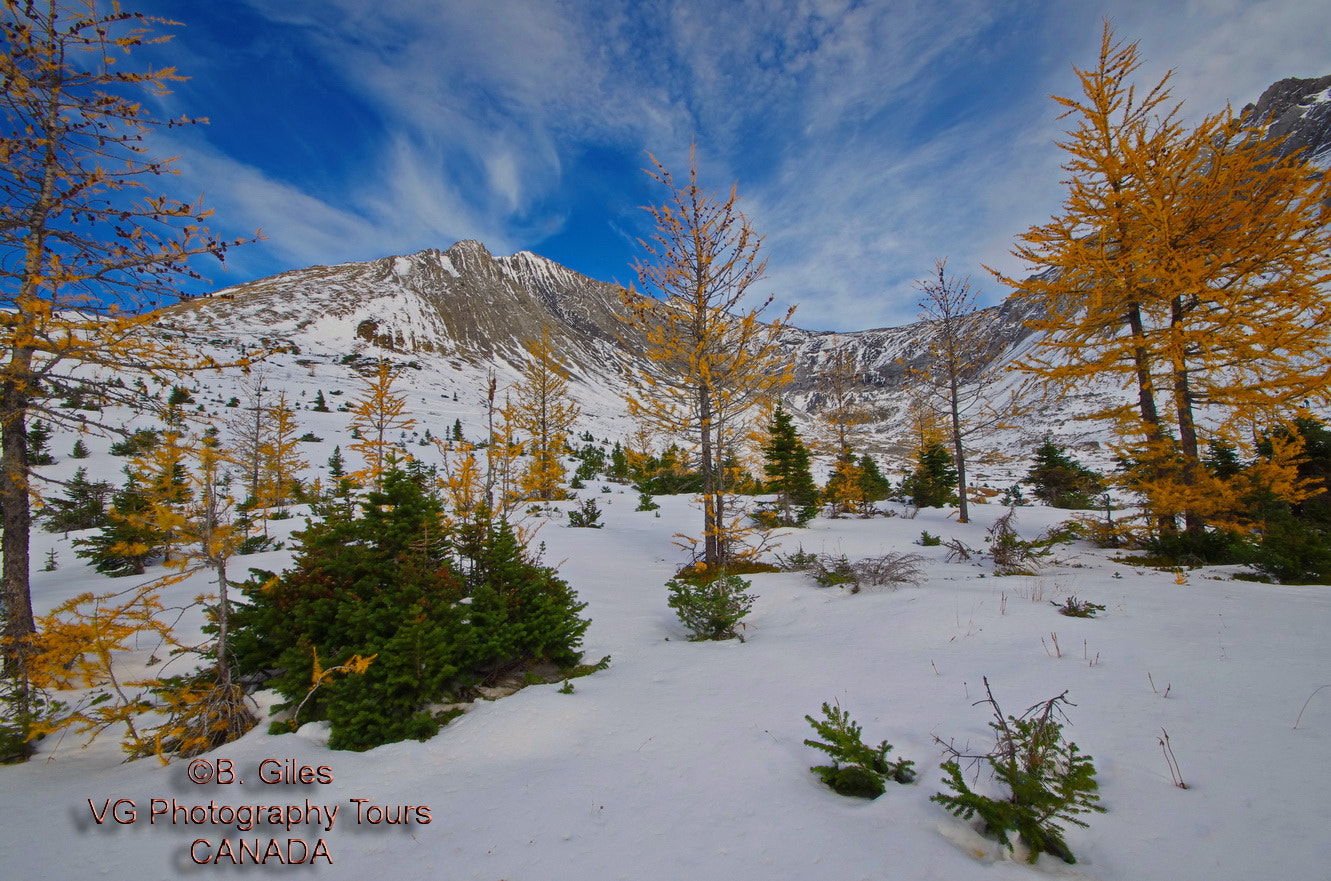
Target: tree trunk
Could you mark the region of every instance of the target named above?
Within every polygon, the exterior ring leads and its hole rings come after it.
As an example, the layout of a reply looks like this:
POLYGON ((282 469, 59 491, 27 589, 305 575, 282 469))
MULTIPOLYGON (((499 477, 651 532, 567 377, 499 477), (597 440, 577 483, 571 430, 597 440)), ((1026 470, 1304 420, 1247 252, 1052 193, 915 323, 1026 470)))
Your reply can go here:
MULTIPOLYGON (((1134 301, 1128 306, 1127 320, 1134 342, 1133 355, 1138 388, 1139 412, 1147 433, 1148 450, 1152 444, 1158 445, 1163 440, 1159 414, 1155 399, 1150 369, 1149 355, 1145 343, 1145 334, 1140 305, 1134 301)), ((1156 528, 1161 535, 1172 534, 1177 531, 1177 525, 1172 516, 1161 515, 1156 518, 1156 528)), ((1158 468, 1150 466, 1153 476, 1158 476, 1158 468)))
MULTIPOLYGON (((1201 465, 1198 439, 1193 411, 1193 400, 1190 385, 1190 375, 1183 345, 1175 345, 1174 352, 1173 376, 1174 380, 1174 401, 1177 413, 1180 449, 1183 456, 1183 485, 1189 490, 1187 507, 1184 512, 1185 528, 1190 535, 1200 535, 1204 530, 1204 519, 1195 511, 1195 494, 1201 465)), ((1181 332, 1184 316, 1181 298, 1175 297, 1171 303, 1171 323, 1175 332, 1181 332)))
POLYGON ((710 395, 705 387, 699 391, 700 433, 700 464, 703 482, 702 492, 704 501, 704 562, 710 574, 716 572, 724 562, 720 542, 720 485, 712 434, 713 428, 713 416, 710 395))
POLYGON ((962 441, 962 432, 959 408, 959 383, 955 368, 956 362, 954 358, 950 381, 950 402, 954 455, 958 475, 959 523, 969 523, 965 460, 962 441))
POLYGON ((36 632, 30 593, 30 548, 31 512, 28 485, 26 415, 29 405, 29 379, 32 349, 17 349, 14 354, 0 394, 0 507, 3 511, 3 534, 0 538, 0 554, 4 555, 0 574, 0 599, 3 603, 3 644, 0 649, 5 675, 25 684, 21 688, 26 692, 26 674, 27 640, 36 632))

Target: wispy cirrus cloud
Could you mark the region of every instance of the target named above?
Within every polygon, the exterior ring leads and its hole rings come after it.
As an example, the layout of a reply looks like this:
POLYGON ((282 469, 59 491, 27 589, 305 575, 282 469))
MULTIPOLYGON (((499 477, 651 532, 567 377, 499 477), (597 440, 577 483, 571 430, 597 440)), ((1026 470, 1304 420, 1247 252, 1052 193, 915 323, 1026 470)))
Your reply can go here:
POLYGON ((1067 3, 995 4, 978 0, 640 0, 447 2, 415 0, 242 0, 253 25, 247 35, 219 35, 197 62, 205 103, 256 101, 228 72, 225 46, 273 68, 291 101, 309 100, 285 122, 274 152, 291 152, 284 165, 208 131, 186 145, 186 171, 239 227, 264 226, 270 241, 242 266, 329 263, 479 238, 499 253, 529 247, 598 277, 625 280, 647 218, 636 206, 664 197, 640 172, 649 149, 680 176, 696 139, 703 183, 723 191, 737 180, 745 209, 767 239, 770 292, 803 305, 801 323, 830 330, 900 323, 916 317, 914 282, 945 256, 992 300, 1003 296, 980 267, 1021 272, 1008 253, 1014 236, 1057 209, 1060 196, 1057 112, 1047 95, 1076 89, 1072 66, 1094 64, 1102 19, 1109 16, 1125 39, 1141 38, 1144 82, 1175 68, 1175 95, 1199 113, 1250 100, 1277 77, 1331 73, 1323 15, 1303 0, 1067 3))

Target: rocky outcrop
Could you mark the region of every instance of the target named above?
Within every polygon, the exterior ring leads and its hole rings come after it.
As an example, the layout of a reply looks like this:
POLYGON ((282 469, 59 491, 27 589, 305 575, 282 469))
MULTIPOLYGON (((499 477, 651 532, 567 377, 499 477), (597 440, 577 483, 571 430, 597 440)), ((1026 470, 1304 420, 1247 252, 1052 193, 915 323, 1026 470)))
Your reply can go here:
POLYGON ((1245 122, 1263 122, 1269 124, 1268 136, 1272 138, 1285 138, 1280 151, 1283 156, 1298 151, 1306 151, 1306 157, 1321 164, 1331 160, 1331 75, 1314 79, 1292 78, 1281 80, 1267 88, 1258 101, 1243 108, 1242 117, 1245 122))

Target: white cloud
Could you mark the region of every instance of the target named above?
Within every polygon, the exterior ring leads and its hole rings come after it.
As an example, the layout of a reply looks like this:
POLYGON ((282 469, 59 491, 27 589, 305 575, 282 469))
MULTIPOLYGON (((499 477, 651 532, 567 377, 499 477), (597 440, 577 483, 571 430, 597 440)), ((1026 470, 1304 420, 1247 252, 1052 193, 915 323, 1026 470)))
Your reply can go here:
MULTIPOLYGON (((569 213, 558 197, 583 145, 621 151, 637 162, 648 148, 679 175, 687 166, 688 145, 697 136, 703 183, 722 190, 738 180, 744 208, 767 239, 771 291, 805 305, 799 320, 809 326, 840 329, 913 321, 917 296, 910 285, 944 255, 994 300, 1003 294, 979 265, 1019 273, 1008 252, 1015 236, 1057 209, 1060 196, 1056 112, 1046 95, 1076 90, 1072 66, 1094 64, 1102 18, 1112 17, 1122 38, 1141 40, 1144 83, 1175 67, 1174 92, 1196 114, 1251 100, 1275 78, 1331 73, 1324 12, 1303 0, 1192 0, 1166 4, 1145 0, 1010 7, 981 0, 735 0, 625 0, 452 2, 423 0, 246 0, 271 20, 297 26, 349 89, 382 118, 384 133, 340 191, 308 192, 212 150, 189 156, 193 172, 221 182, 209 197, 271 233, 269 247, 296 265, 407 251, 464 237, 480 238, 498 253, 538 245, 569 213), (990 94, 981 70, 1010 72, 1011 94, 990 94), (964 105, 968 89, 985 100, 964 105)), ((632 237, 637 216, 605 218, 609 226, 632 237)))

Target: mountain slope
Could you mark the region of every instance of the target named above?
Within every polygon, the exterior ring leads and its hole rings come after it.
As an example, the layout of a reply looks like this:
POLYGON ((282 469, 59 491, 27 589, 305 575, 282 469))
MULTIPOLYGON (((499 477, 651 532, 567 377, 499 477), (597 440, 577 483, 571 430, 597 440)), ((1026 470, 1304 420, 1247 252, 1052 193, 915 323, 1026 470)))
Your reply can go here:
MULTIPOLYGON (((622 401, 630 368, 645 365, 643 336, 623 322, 623 288, 586 277, 531 252, 495 257, 478 241, 461 241, 449 248, 330 267, 313 267, 239 285, 167 310, 162 323, 172 330, 219 343, 294 347, 308 358, 339 359, 349 355, 385 354, 429 364, 454 374, 451 385, 483 387, 491 370, 504 382, 515 379, 529 356, 528 343, 544 333, 572 371, 576 392, 593 423, 618 422, 625 416, 622 401)), ((866 440, 870 449, 891 454, 909 397, 909 371, 926 363, 931 326, 923 323, 837 334, 787 327, 780 338, 789 349, 795 376, 787 404, 805 423, 823 407, 827 354, 836 349, 850 353, 861 383, 860 404, 876 418, 866 440)), ((1271 137, 1289 136, 1283 150, 1303 149, 1321 165, 1331 159, 1331 78, 1280 80, 1242 112, 1251 120, 1269 120, 1271 137)), ((1077 417, 1123 399, 1123 389, 1093 382, 1052 404, 1041 405, 1002 445, 1021 448, 1048 430, 1072 443, 1095 448, 1096 427, 1078 423, 1077 417)), ((1036 343, 1026 325, 1034 306, 1015 296, 985 312, 991 373, 1010 385, 1016 381, 1005 369, 1036 343)))

